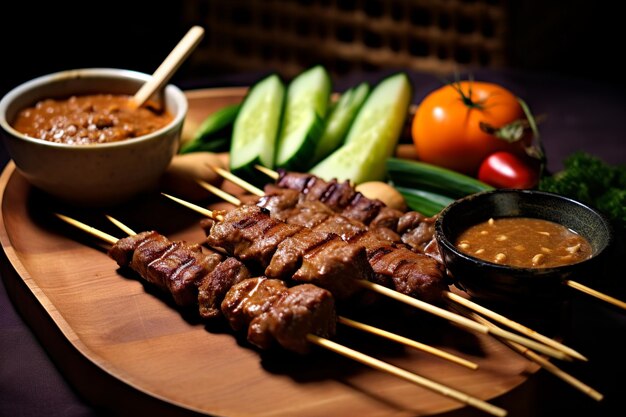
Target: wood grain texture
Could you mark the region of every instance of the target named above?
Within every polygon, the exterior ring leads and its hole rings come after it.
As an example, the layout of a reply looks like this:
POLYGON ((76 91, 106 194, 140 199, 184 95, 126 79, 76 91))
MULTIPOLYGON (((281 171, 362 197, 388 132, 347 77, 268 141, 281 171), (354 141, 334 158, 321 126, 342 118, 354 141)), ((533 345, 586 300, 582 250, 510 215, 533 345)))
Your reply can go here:
MULTIPOLYGON (((31 187, 10 162, 0 178, 2 201, 0 216, 0 241, 14 274, 3 274, 8 288, 25 285, 32 296, 14 302, 39 304, 50 319, 49 325, 62 334, 67 344, 45 347, 62 355, 64 349, 73 349, 96 368, 92 378, 111 378, 122 383, 122 391, 139 392, 177 410, 224 416, 358 416, 477 415, 474 411, 454 401, 319 349, 305 357, 282 351, 260 352, 248 345, 243 337, 232 333, 224 323, 203 324, 192 311, 179 311, 170 300, 129 273, 122 273, 100 243, 56 219, 52 214, 54 210, 67 214, 117 237, 124 235, 104 217, 105 212, 89 212, 64 206, 31 187)), ((421 375, 498 405, 537 371, 537 367, 490 337, 470 333, 421 313, 404 314, 404 307, 390 305, 390 312, 344 311, 343 315, 373 324, 432 345, 478 363, 481 368, 472 371, 431 356, 340 326, 336 341, 421 375)), ((136 230, 155 229, 171 238, 199 242, 204 239, 199 225, 200 216, 156 194, 144 196, 122 207, 112 208, 107 212, 136 230)), ((245 88, 189 91, 190 117, 196 124, 213 111, 242 99, 245 88)), ((88 369, 64 363, 61 370, 79 374, 88 369)), ((225 207, 209 199, 207 205, 225 207)), ((509 410, 511 416, 520 415, 519 410, 509 410)))

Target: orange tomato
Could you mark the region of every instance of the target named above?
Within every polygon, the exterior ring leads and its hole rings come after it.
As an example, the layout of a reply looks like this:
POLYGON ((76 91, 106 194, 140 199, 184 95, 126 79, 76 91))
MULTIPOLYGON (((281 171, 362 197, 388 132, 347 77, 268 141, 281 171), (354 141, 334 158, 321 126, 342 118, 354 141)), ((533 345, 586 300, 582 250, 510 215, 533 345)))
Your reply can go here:
POLYGON ((470 81, 463 81, 447 85, 432 92, 421 102, 411 123, 411 134, 420 160, 467 174, 475 176, 482 161, 489 155, 497 151, 507 151, 519 154, 524 153, 522 140, 511 143, 497 137, 492 133, 488 133, 481 123, 497 129, 517 121, 525 120, 525 114, 515 95, 507 89, 493 83, 470 81))

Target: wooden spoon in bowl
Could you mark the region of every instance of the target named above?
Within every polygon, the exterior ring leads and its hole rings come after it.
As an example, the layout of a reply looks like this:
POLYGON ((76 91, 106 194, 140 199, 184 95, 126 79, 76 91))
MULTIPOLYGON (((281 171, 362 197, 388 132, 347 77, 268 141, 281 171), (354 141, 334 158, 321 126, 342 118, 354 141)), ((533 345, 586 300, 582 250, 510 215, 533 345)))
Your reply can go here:
POLYGON ((136 93, 133 98, 136 107, 140 107, 159 90, 163 88, 175 72, 200 42, 204 34, 204 29, 199 26, 193 26, 179 42, 157 69, 153 74, 152 78, 143 85, 136 93))

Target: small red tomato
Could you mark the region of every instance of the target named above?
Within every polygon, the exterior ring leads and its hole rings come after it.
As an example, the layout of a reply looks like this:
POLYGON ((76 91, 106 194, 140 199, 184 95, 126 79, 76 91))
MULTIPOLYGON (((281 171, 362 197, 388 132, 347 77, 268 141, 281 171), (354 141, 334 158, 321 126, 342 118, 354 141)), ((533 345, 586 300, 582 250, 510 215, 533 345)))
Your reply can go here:
POLYGON ((532 188, 538 183, 539 177, 539 165, 537 161, 528 157, 524 157, 505 151, 500 151, 489 155, 481 164, 478 175, 479 180, 497 188, 512 188, 525 189, 532 188))

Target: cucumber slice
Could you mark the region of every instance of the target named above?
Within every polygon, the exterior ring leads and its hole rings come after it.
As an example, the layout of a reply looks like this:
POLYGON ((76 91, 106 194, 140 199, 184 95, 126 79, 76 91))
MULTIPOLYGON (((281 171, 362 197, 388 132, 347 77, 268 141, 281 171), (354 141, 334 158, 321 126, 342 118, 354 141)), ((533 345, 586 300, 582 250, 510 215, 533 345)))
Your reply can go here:
POLYGON ((334 178, 341 180, 349 180, 356 184, 367 181, 380 181, 384 179, 386 170, 386 161, 392 154, 396 146, 403 128, 412 96, 412 87, 408 78, 405 73, 398 73, 385 79, 378 84, 370 94, 358 113, 349 131, 344 145, 312 168, 310 172, 327 180, 334 178))
POLYGON ((291 82, 288 87, 283 120, 276 146, 275 166, 291 170, 300 171, 310 165, 312 156, 318 141, 323 131, 323 121, 327 113, 331 89, 331 82, 329 74, 323 66, 316 66, 298 75, 291 82))
POLYGON ((380 164, 377 160, 379 157, 375 144, 370 143, 363 145, 356 143, 350 143, 342 146, 326 158, 312 168, 309 172, 323 179, 328 180, 335 178, 340 181, 350 180, 353 184, 357 184, 368 181, 377 181, 384 177, 384 169, 381 173, 378 168, 380 164))
POLYGON ((206 117, 195 133, 194 138, 181 147, 179 153, 183 154, 187 153, 204 151, 215 152, 227 151, 229 149, 230 139, 234 122, 242 104, 234 104, 226 106, 206 117))
POLYGON ((280 124, 285 93, 284 84, 276 74, 272 74, 252 86, 245 98, 234 124, 230 153, 230 168, 233 173, 246 177, 255 172, 253 165, 258 164, 268 167, 272 167, 276 139, 280 124))
POLYGON ((344 92, 328 116, 324 130, 316 148, 313 158, 314 162, 318 162, 327 156, 341 145, 345 138, 352 123, 370 91, 370 85, 364 82, 344 92))

